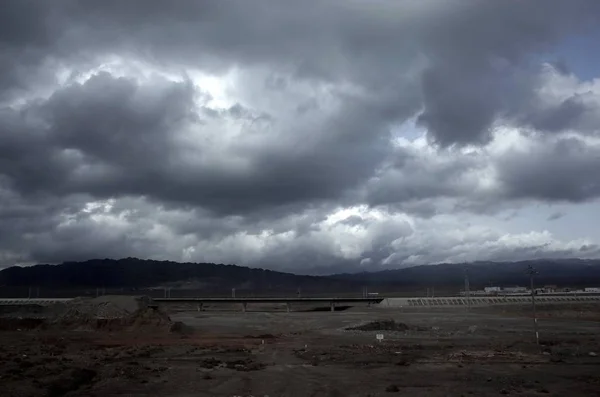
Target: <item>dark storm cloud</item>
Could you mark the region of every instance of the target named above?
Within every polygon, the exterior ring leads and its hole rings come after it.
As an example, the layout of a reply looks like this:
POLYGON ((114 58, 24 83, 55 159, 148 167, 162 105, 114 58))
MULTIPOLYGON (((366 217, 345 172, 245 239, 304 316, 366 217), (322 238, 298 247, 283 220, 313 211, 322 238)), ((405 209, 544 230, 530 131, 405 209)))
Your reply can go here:
POLYGON ((498 159, 498 177, 504 187, 506 194, 511 198, 524 198, 554 201, 582 202, 600 196, 600 179, 597 172, 600 166, 600 148, 590 145, 578 138, 560 138, 555 141, 546 143, 542 141, 538 145, 520 152, 510 152, 498 159))
MULTIPOLYGON (((47 59, 88 62, 99 56, 110 54, 131 56, 176 69, 184 65, 208 68, 218 72, 236 65, 267 65, 276 69, 293 70, 295 77, 333 81, 351 81, 375 92, 400 79, 407 67, 422 59, 427 66, 420 76, 410 76, 422 80, 421 93, 406 94, 416 100, 415 107, 425 106, 420 119, 429 129, 432 139, 444 145, 486 141, 494 118, 508 109, 525 82, 514 83, 510 78, 532 54, 545 52, 561 36, 597 22, 600 15, 600 3, 588 0, 565 2, 560 0, 520 2, 516 1, 432 2, 410 1, 403 2, 381 1, 366 5, 357 2, 315 1, 307 5, 296 2, 247 1, 126 1, 85 2, 64 0, 51 3, 11 0, 3 3, 7 27, 3 33, 7 47, 16 52, 2 64, 13 72, 19 70, 22 63, 33 65, 47 59)), ((27 79, 10 79, 16 83, 27 79)))
POLYGON ((531 115, 532 119, 529 121, 534 128, 546 131, 550 131, 554 132, 561 131, 573 126, 577 120, 583 117, 586 112, 593 109, 588 107, 582 99, 580 95, 574 95, 562 101, 556 106, 548 109, 544 109, 539 113, 531 115))
POLYGON ((477 181, 465 178, 465 174, 480 164, 481 160, 474 156, 463 155, 456 153, 445 159, 441 155, 436 158, 420 157, 414 152, 404 148, 397 148, 394 154, 393 160, 379 170, 378 174, 367 183, 367 201, 374 206, 447 197, 456 197, 465 196, 468 191, 472 192, 477 181))
MULTIPOLYGON (((338 207, 366 204, 432 217, 442 208, 437 202, 451 199, 453 207, 479 213, 503 200, 558 200, 581 201, 598 196, 596 152, 579 141, 563 141, 495 159, 466 155, 458 150, 466 144, 485 145, 496 122, 505 120, 556 135, 572 129, 594 134, 599 119, 594 94, 568 94, 567 99, 546 102, 535 96, 542 83, 538 61, 560 39, 599 21, 600 3, 592 0, 486 1, 290 1, 154 0, 58 1, 4 0, 0 6, 0 258, 52 261, 133 255, 170 258, 202 260, 221 256, 234 261, 257 261, 290 268, 305 263, 343 268, 364 260, 372 263, 444 259, 450 247, 438 242, 435 250, 404 221, 378 226, 357 215, 331 227, 323 220, 338 207), (226 108, 211 109, 209 95, 186 74, 191 69, 223 76, 230 70, 244 71, 236 89, 244 99, 226 108), (437 146, 436 156, 420 157, 413 151, 395 148, 390 142, 391 128, 414 117, 437 146), (182 77, 179 81, 97 70, 112 61, 143 63, 150 69, 182 77), (357 244, 353 241, 337 244, 327 233, 342 233, 335 227, 360 229, 371 242, 359 256, 339 249, 357 244), (497 190, 482 190, 475 171, 493 160, 500 177, 497 190), (89 201, 113 199, 109 213, 85 207, 89 201), (392 247, 394 239, 408 239, 406 248, 392 247), (263 234, 275 236, 263 245, 255 240, 263 234), (289 105, 294 115, 280 110, 289 105), (297 84, 309 86, 305 93, 297 84)), ((539 248, 533 243, 520 254, 529 255, 539 248)), ((510 255, 510 249, 496 248, 498 256, 510 255)))
POLYGON ((535 75, 528 76, 527 65, 532 56, 540 56, 551 47, 552 43, 567 32, 577 32, 579 28, 591 26, 598 21, 600 3, 588 1, 579 1, 568 3, 559 0, 542 2, 496 1, 456 2, 445 18, 426 35, 427 40, 424 49, 430 54, 431 66, 423 73, 422 82, 425 108, 419 120, 430 129, 432 139, 442 145, 487 142, 490 138, 490 128, 496 117, 515 111, 514 106, 522 101, 521 97, 534 87, 535 75))
MULTIPOLYGON (((379 118, 381 109, 363 101, 346 99, 341 110, 319 127, 330 132, 323 134, 300 150, 294 147, 257 148, 244 154, 251 164, 249 169, 231 171, 209 161, 203 167, 185 162, 182 146, 177 143, 177 133, 186 128, 203 129, 203 120, 193 108, 196 89, 187 82, 177 83, 158 80, 145 83, 101 73, 80 84, 74 84, 57 91, 46 101, 37 101, 17 110, 5 108, 0 115, 3 132, 0 138, 0 168, 19 192, 26 194, 42 193, 60 195, 86 193, 98 198, 107 198, 125 195, 142 195, 159 201, 164 200, 205 207, 222 213, 243 213, 267 207, 275 207, 328 199, 340 199, 343 191, 367 177, 388 151, 387 139, 379 118)), ((251 113, 235 104, 229 111, 210 117, 241 119, 251 113)), ((283 127, 285 135, 304 136, 308 127, 298 124, 283 127)), ((199 159, 209 155, 213 147, 200 145, 194 156, 199 159)), ((228 153, 223 153, 222 159, 226 164, 228 153)))
POLYGON ((60 26, 56 22, 56 16, 49 2, 40 2, 33 0, 6 0, 0 7, 0 101, 16 94, 21 94, 31 87, 32 83, 39 83, 48 79, 52 80, 52 74, 45 75, 40 67, 51 54, 47 50, 54 45, 60 33, 60 26))
POLYGON ((573 130, 585 134, 598 136, 598 126, 600 122, 600 105, 597 99, 597 94, 591 91, 581 93, 575 93, 564 99, 555 100, 554 103, 544 103, 548 98, 532 98, 525 108, 516 117, 517 124, 531 127, 537 130, 550 133, 559 133, 573 130))
POLYGON ((56 91, 47 101, 39 100, 17 109, 5 108, 0 112, 2 133, 0 140, 0 168, 18 191, 25 193, 43 192, 61 194, 88 192, 102 196, 118 194, 120 187, 134 190, 136 186, 162 172, 162 162, 167 160, 171 147, 168 141, 168 131, 176 127, 186 118, 191 118, 190 107, 191 87, 185 84, 164 83, 141 87, 131 80, 113 77, 105 72, 93 77, 83 84, 75 84, 56 91))

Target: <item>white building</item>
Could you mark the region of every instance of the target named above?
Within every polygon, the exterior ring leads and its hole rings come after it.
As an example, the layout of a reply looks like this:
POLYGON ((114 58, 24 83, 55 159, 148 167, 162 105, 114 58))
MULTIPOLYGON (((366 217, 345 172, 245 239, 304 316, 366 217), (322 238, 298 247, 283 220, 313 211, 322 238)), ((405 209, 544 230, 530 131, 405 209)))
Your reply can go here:
POLYGON ((487 293, 496 293, 501 291, 501 287, 493 286, 489 287, 485 287, 484 290, 487 293))
POLYGON ((529 290, 525 287, 516 286, 514 287, 506 287, 502 289, 502 292, 509 293, 524 293, 528 291, 529 290))

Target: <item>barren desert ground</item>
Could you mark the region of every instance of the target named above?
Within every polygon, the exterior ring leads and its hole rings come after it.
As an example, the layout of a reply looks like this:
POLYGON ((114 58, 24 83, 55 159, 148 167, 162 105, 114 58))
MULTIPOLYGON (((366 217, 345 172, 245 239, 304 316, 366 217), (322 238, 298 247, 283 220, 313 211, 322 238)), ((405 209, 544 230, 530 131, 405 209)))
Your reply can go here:
POLYGON ((526 309, 488 308, 468 313, 463 309, 404 311, 374 307, 355 307, 340 311, 308 311, 287 313, 280 311, 170 311, 168 320, 148 317, 143 321, 124 322, 103 320, 85 324, 49 324, 48 319, 5 313, 1 320, 0 343, 2 396, 34 397, 39 396, 162 396, 166 397, 219 396, 440 396, 600 396, 600 308, 591 305, 584 307, 541 307, 539 323, 541 346, 535 345, 532 333, 532 321, 526 309), (384 341, 376 341, 376 334, 384 334, 384 341))

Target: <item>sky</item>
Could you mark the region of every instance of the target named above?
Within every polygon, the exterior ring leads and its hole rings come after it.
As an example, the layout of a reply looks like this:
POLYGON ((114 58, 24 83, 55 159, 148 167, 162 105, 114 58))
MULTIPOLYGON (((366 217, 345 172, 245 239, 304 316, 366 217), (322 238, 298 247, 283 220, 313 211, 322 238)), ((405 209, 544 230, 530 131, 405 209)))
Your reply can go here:
POLYGON ((600 56, 597 51, 600 4, 597 0, 303 0, 133 0, 75 1, 3 0, 0 5, 0 266, 133 256, 161 260, 227 263, 314 274, 378 270, 424 264, 600 256, 600 56))

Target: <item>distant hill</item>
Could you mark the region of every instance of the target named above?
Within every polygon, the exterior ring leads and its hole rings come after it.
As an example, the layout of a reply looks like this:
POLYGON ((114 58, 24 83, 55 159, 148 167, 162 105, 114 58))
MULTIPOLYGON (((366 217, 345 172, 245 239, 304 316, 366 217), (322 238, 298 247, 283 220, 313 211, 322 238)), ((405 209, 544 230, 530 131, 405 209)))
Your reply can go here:
POLYGON ((501 286, 520 285, 525 286, 529 284, 529 277, 526 273, 527 265, 531 265, 539 272, 535 277, 536 285, 554 284, 561 286, 600 286, 600 260, 567 259, 555 260, 540 259, 536 260, 512 262, 477 262, 465 264, 451 264, 425 265, 393 270, 389 270, 351 274, 340 274, 333 276, 338 279, 361 282, 373 285, 393 285, 397 287, 432 286, 461 286, 464 282, 466 268, 468 272, 471 288, 481 288, 492 285, 501 286))
POLYGON ((117 288, 128 287, 145 288, 166 285, 185 289, 188 284, 198 289, 222 289, 238 288, 259 290, 300 288, 304 287, 325 289, 352 286, 354 281, 312 276, 301 276, 288 273, 231 265, 208 263, 182 263, 166 261, 145 260, 134 258, 114 259, 97 259, 80 262, 66 262, 59 265, 49 265, 45 264, 23 267, 14 266, 0 271, 0 286, 10 287, 25 286, 33 286, 59 288, 92 287, 117 288))
POLYGON ((96 259, 83 262, 68 262, 58 265, 38 265, 26 267, 11 267, 0 271, 0 287, 26 287, 30 286, 56 288, 144 288, 166 286, 180 289, 201 290, 207 293, 214 291, 222 292, 232 288, 253 292, 284 291, 291 294, 299 288, 306 292, 335 293, 350 291, 360 293, 362 286, 375 286, 381 291, 414 290, 429 287, 444 287, 457 291, 464 283, 464 268, 468 269, 470 283, 473 289, 482 288, 489 285, 507 286, 512 285, 528 285, 529 279, 525 271, 530 263, 540 272, 536 277, 536 285, 553 284, 561 286, 600 286, 600 260, 544 260, 496 263, 492 262, 481 262, 466 264, 447 264, 418 266, 394 270, 325 276, 308 276, 239 266, 208 263, 181 263, 166 261, 145 260, 134 258, 117 259, 96 259))

